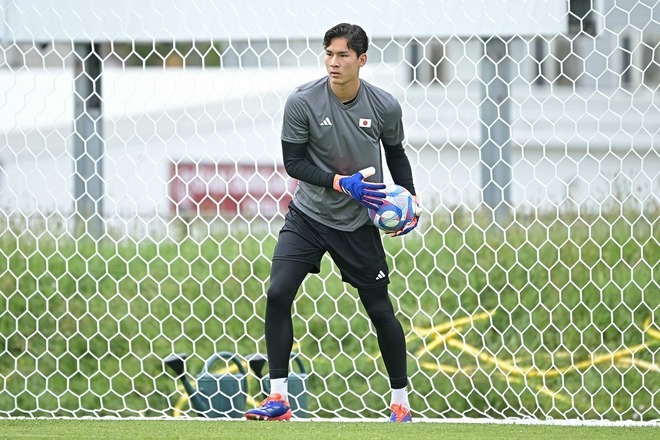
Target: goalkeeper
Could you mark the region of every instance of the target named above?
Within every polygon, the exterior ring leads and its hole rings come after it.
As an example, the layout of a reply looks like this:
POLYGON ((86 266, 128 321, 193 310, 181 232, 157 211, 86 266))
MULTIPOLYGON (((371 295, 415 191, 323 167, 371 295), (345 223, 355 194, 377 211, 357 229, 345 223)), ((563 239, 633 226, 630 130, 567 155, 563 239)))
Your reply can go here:
MULTIPOLYGON (((367 209, 377 209, 385 196, 381 163, 381 144, 393 181, 416 195, 410 164, 402 144, 404 137, 401 107, 395 97, 361 79, 358 74, 367 61, 368 37, 363 29, 356 25, 341 23, 328 30, 323 39, 327 76, 298 87, 289 97, 285 105, 281 138, 284 164, 288 174, 299 182, 274 251, 271 268, 265 317, 265 335, 271 387, 271 393, 259 407, 246 411, 245 418, 261 420, 288 420, 291 416, 287 387, 289 356, 293 345, 292 305, 298 289, 308 273, 319 273, 322 256, 328 251, 339 269, 343 280, 356 288, 362 303, 376 330, 378 343, 391 385, 390 422, 407 422, 412 420, 408 395, 405 336, 401 325, 395 316, 388 292, 389 272, 380 233, 370 220, 367 209)), ((412 231, 418 224, 419 213, 407 227, 391 235, 400 236, 412 231)))

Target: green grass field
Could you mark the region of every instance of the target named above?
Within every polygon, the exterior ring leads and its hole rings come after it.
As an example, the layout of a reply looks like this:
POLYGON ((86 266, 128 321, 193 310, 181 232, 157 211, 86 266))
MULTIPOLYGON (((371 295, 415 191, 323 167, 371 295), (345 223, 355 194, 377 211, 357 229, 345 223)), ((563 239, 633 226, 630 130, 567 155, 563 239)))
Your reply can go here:
POLYGON ((541 440, 560 439, 564 440, 579 439, 631 439, 642 440, 659 438, 660 430, 659 426, 644 425, 639 427, 621 426, 580 426, 460 423, 423 423, 405 424, 337 422, 301 422, 279 423, 232 421, 162 420, 74 420, 66 419, 46 420, 42 419, 34 420, 0 420, 0 438, 15 439, 64 438, 70 439, 93 438, 174 439, 178 438, 257 439, 265 438, 282 439, 343 439, 360 440, 395 439, 399 440, 412 439, 456 439, 467 440, 474 439, 541 440))
MULTIPOLYGON (((390 289, 408 339, 411 404, 421 418, 514 418, 651 421, 660 419, 658 355, 660 348, 659 244, 658 207, 646 215, 633 211, 553 218, 519 218, 504 231, 490 230, 469 212, 438 215, 431 229, 403 240, 384 239, 393 272, 390 289)), ((265 350, 263 338, 264 294, 275 237, 266 232, 190 234, 159 240, 148 238, 92 241, 27 230, 19 223, 0 230, 0 308, 12 319, 0 319, 0 392, 0 417, 154 417, 191 414, 179 383, 164 367, 163 360, 174 352, 192 354, 185 365, 195 376, 212 353, 227 350, 244 356, 265 350)), ((296 301, 295 334, 308 373, 309 413, 316 418, 381 418, 388 385, 373 333, 354 291, 346 290, 330 261, 324 261, 321 274, 307 279, 296 301)), ((251 380, 248 394, 256 397, 258 384, 251 380)), ((444 429, 433 425, 414 429, 444 429)))

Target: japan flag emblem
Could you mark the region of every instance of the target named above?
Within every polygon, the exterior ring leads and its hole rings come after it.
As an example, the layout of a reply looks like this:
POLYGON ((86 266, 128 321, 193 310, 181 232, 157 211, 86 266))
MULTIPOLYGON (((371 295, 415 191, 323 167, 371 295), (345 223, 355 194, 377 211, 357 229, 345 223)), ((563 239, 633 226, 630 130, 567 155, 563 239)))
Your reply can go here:
POLYGON ((360 118, 359 121, 359 127, 362 128, 370 128, 371 126, 371 119, 364 118, 360 118))

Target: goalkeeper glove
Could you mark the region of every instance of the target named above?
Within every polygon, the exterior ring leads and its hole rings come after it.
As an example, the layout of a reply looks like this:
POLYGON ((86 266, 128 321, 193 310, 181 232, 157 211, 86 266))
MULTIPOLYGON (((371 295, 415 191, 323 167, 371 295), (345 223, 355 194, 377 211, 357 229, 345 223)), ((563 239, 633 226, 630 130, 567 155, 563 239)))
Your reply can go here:
POLYGON ((415 215, 412 221, 409 223, 402 229, 398 231, 391 234, 392 237, 402 236, 407 234, 418 226, 419 222, 419 218, 423 210, 422 209, 419 203, 418 197, 415 195, 413 197, 415 204, 414 209, 415 207, 415 215))
POLYGON ((335 176, 333 187, 337 191, 346 193, 358 202, 369 209, 378 210, 383 203, 381 199, 386 197, 386 194, 381 190, 387 187, 384 183, 370 183, 363 180, 375 174, 375 167, 368 167, 350 176, 335 176))

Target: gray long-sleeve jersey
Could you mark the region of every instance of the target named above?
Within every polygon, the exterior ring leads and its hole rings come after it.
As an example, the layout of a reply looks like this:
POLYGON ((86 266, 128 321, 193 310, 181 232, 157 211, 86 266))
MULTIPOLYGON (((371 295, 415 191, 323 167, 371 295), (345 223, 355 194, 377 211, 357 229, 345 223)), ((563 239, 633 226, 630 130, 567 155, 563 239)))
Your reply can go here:
MULTIPOLYGON (((343 104, 331 90, 327 76, 298 87, 289 97, 285 105, 281 137, 283 141, 294 143, 308 143, 307 156, 312 164, 329 173, 349 175, 370 166, 375 166, 376 174, 367 180, 378 182, 383 180, 381 144, 394 145, 401 143, 404 138, 401 107, 394 96, 362 79, 357 98, 348 104, 343 104)), ((352 231, 370 221, 365 208, 347 195, 334 190, 300 181, 294 197, 294 202, 306 214, 323 224, 339 230, 352 231)))

